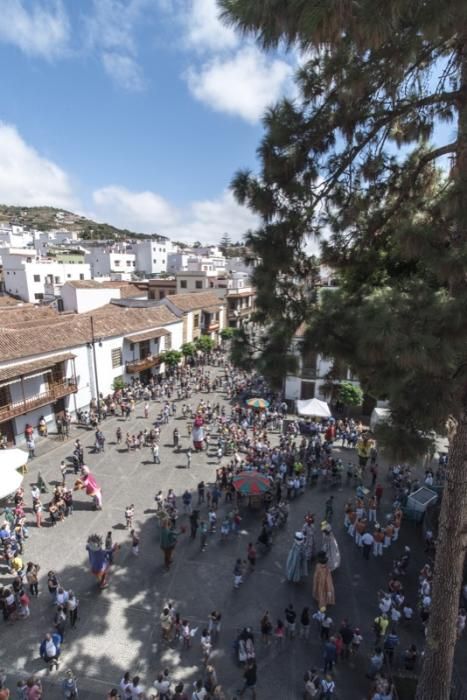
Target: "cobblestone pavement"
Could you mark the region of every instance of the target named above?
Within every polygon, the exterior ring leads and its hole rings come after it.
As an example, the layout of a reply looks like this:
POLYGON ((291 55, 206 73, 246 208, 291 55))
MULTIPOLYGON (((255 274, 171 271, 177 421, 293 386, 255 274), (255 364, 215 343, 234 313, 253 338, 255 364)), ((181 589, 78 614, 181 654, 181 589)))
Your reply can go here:
MULTIPOLYGON (((199 632, 190 651, 161 644, 158 619, 162 604, 170 598, 193 626, 203 627, 211 610, 221 610, 223 617, 222 633, 211 658, 229 698, 241 683, 242 673, 234 658, 232 642, 241 627, 248 624, 257 630, 258 698, 302 698, 303 672, 312 665, 321 666, 321 644, 314 628, 310 640, 288 640, 282 648, 262 646, 258 629, 260 616, 268 608, 274 619, 284 618, 284 609, 291 601, 299 613, 305 604, 315 609, 311 593, 311 575, 302 584, 289 584, 284 575, 286 557, 295 532, 309 509, 315 512, 319 523, 329 491, 322 485, 293 501, 288 523, 277 535, 272 551, 258 558, 256 571, 248 576, 239 590, 233 590, 233 568, 236 557, 246 558, 247 544, 259 535, 259 514, 245 509, 240 534, 223 543, 217 535, 210 537, 206 552, 186 535, 181 536, 175 552, 174 565, 168 574, 163 569, 155 519, 154 495, 160 488, 166 493, 171 486, 179 496, 187 487, 195 491, 199 480, 212 481, 218 460, 209 453, 194 454, 190 471, 184 453, 174 453, 171 443, 173 428, 178 425, 185 449, 189 443, 185 421, 179 416, 161 429, 161 465, 154 465, 148 448, 135 453, 114 444, 116 427, 132 432, 145 428, 160 410, 160 403, 152 402, 148 421, 144 419, 142 403, 137 405, 134 417, 126 422, 118 418, 105 419, 102 428, 107 440, 105 453, 93 454, 93 432, 74 427, 72 438, 79 434, 85 447, 85 460, 103 488, 104 509, 96 513, 84 492, 75 493, 75 513, 59 525, 38 530, 32 523, 23 558, 41 564, 40 598, 32 600, 30 619, 0 626, 1 664, 7 671, 12 692, 17 678, 25 674, 38 673, 46 684, 46 698, 60 697, 59 682, 64 670, 71 667, 78 678, 81 698, 104 697, 109 688, 116 685, 125 670, 140 674, 146 689, 162 668, 168 667, 175 677, 191 683, 202 675, 199 632), (49 569, 54 569, 65 587, 74 589, 80 601, 80 620, 75 630, 67 629, 62 651, 60 672, 46 676, 38 646, 54 615, 44 577, 49 569), (88 534, 97 532, 103 535, 110 529, 121 547, 106 591, 99 592, 89 572, 85 547, 88 534), (139 558, 132 555, 128 533, 124 527, 124 508, 134 502, 141 541, 139 558)), ((335 675, 339 697, 359 700, 367 696, 366 659, 373 642, 372 620, 377 613, 376 591, 385 586, 393 558, 402 552, 404 544, 418 545, 421 536, 414 525, 404 522, 400 541, 380 560, 365 561, 344 531, 342 512, 350 487, 335 493, 334 529, 341 547, 342 565, 334 576, 337 603, 332 614, 337 625, 344 616, 361 628, 364 640, 360 657, 338 666, 335 675)), ((60 479, 59 462, 71 455, 73 439, 63 442, 53 437, 41 441, 24 481, 27 492, 40 470, 50 487, 60 479)), ((421 640, 421 633, 414 621, 410 639, 421 640)), ((402 649, 409 639, 407 630, 401 629, 402 649)), ((2 567, 0 580, 3 584, 11 579, 2 567)), ((349 450, 341 450, 346 461, 355 455, 349 450)), ((210 394, 210 401, 225 400, 223 396, 210 394)), ((409 589, 409 597, 415 605, 415 591, 409 589)), ((74 474, 68 474, 66 483, 73 484, 74 474)), ((198 397, 194 396, 189 403, 195 407, 198 397)), ((227 506, 221 505, 220 518, 227 506)))

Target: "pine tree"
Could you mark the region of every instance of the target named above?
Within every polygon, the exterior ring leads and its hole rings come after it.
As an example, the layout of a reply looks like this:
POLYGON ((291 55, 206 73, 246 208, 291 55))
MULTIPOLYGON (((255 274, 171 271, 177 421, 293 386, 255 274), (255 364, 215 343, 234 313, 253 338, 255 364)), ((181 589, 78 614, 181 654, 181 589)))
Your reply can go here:
POLYGON ((260 320, 290 336, 301 321, 306 321, 310 329, 306 343, 347 362, 371 394, 390 399, 393 434, 405 448, 419 452, 428 448, 432 432, 447 429, 450 444, 447 477, 442 501, 429 626, 416 700, 445 700, 449 699, 456 634, 456 621, 467 533, 467 330, 464 318, 467 298, 467 4, 460 0, 395 0, 391 2, 335 0, 319 3, 295 0, 219 0, 226 19, 244 32, 254 32, 264 48, 276 47, 280 42, 301 47, 310 58, 296 77, 300 96, 294 103, 286 99, 269 109, 264 118, 265 134, 259 149, 261 172, 257 178, 247 171, 237 174, 232 185, 237 199, 262 217, 263 226, 247 238, 251 254, 260 260, 254 274, 260 320), (340 289, 309 298, 309 262, 302 245, 309 235, 320 235, 324 229, 330 234, 322 245, 322 259, 339 271, 340 289), (456 138, 442 141, 439 123, 451 124, 456 138))

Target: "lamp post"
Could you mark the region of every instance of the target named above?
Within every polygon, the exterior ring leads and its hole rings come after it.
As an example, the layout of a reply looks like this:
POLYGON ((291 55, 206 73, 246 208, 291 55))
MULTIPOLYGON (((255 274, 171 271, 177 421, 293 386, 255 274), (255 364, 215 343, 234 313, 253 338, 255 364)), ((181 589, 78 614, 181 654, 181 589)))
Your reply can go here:
POLYGON ((99 423, 101 420, 101 415, 100 396, 98 378, 97 365, 95 345, 96 339, 95 340, 93 318, 91 314, 90 318, 91 330, 91 345, 93 356, 94 375, 97 397, 97 409, 99 423))

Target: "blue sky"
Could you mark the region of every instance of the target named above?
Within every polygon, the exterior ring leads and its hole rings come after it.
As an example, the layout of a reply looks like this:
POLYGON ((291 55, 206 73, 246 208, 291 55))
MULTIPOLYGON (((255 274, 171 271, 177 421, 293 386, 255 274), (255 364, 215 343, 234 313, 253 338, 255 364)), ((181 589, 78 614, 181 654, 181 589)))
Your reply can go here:
POLYGON ((256 167, 255 152, 261 136, 261 115, 268 104, 291 90, 294 56, 267 56, 219 22, 215 0, 0 0, 0 64, 2 80, 0 123, 0 202, 27 205, 49 204, 72 209, 118 225, 149 232, 156 231, 178 239, 216 241, 227 230, 236 241, 248 227, 256 225, 253 215, 235 204, 227 186, 238 167, 256 167))

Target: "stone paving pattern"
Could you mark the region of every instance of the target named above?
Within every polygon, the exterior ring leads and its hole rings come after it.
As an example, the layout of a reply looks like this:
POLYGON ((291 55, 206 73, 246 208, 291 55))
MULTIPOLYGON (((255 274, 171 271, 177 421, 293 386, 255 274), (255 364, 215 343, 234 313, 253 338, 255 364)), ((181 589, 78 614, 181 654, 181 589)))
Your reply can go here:
MULTIPOLYGON (((202 675, 199 635, 211 610, 221 610, 223 617, 222 632, 211 659, 229 699, 241 684, 242 672, 234 657, 233 642, 241 627, 251 625, 257 633, 258 698, 302 698, 304 670, 322 664, 321 643, 314 626, 308 641, 298 639, 287 641, 282 649, 261 645, 258 621, 266 608, 275 620, 284 617, 284 608, 292 601, 299 615, 305 604, 316 610, 311 592, 312 574, 301 584, 287 583, 284 573, 286 557, 296 529, 301 526, 305 512, 315 511, 318 523, 324 515, 324 503, 330 491, 320 484, 292 502, 289 522, 277 535, 271 552, 259 556, 255 572, 248 575, 239 590, 234 590, 232 572, 236 557, 246 558, 247 543, 258 538, 261 515, 244 508, 241 533, 222 543, 218 534, 210 537, 207 550, 201 553, 199 540, 193 542, 187 534, 180 537, 171 571, 164 572, 155 517, 154 494, 174 488, 178 496, 187 488, 195 492, 199 481, 213 482, 218 459, 206 453, 194 454, 190 471, 184 453, 175 453, 172 447, 172 430, 178 425, 184 448, 189 447, 186 423, 180 415, 161 428, 161 465, 153 464, 149 448, 128 453, 124 446, 115 446, 116 426, 133 433, 147 426, 159 414, 161 403, 151 402, 149 421, 143 419, 143 403, 138 403, 132 419, 108 418, 101 425, 107 441, 105 453, 93 454, 93 432, 74 426, 71 438, 64 442, 54 437, 38 441, 37 457, 31 461, 24 483, 30 506, 29 488, 40 470, 50 489, 60 480, 59 461, 71 456, 73 440, 78 434, 85 448, 85 461, 103 488, 104 510, 96 512, 84 492, 75 492, 74 514, 59 525, 38 530, 32 522, 23 559, 41 564, 40 596, 32 600, 30 619, 0 625, 1 665, 6 669, 12 693, 18 677, 37 672, 46 684, 45 698, 61 697, 58 683, 68 667, 78 676, 81 699, 103 697, 111 687, 116 686, 125 670, 140 674, 146 689, 164 667, 190 684, 202 675), (62 650, 60 671, 47 677, 39 652, 39 643, 51 626, 54 611, 46 585, 47 570, 55 569, 63 586, 74 590, 80 601, 80 620, 75 630, 67 629, 62 650), (88 534, 97 532, 103 535, 110 529, 121 547, 107 589, 100 593, 89 571, 85 546, 88 534), (160 607, 171 598, 182 615, 200 629, 190 651, 161 644, 159 624, 160 607), (132 555, 128 533, 124 527, 124 509, 130 503, 135 503, 135 524, 141 535, 139 558, 132 555)), ((364 678, 368 655, 373 647, 372 619, 378 614, 376 592, 386 586, 393 559, 402 553, 404 544, 419 547, 422 537, 418 526, 404 522, 400 540, 381 559, 366 562, 343 529, 343 504, 352 491, 348 486, 335 493, 334 530, 341 548, 342 564, 334 576, 337 603, 331 613, 337 626, 344 616, 361 629, 364 639, 360 656, 335 668, 338 698, 360 699, 368 696, 369 682, 364 678)), ((412 621, 410 634, 401 626, 401 651, 409 641, 423 641, 418 620, 412 621)), ((390 484, 384 480, 385 492, 380 521, 389 510, 390 484)), ((346 462, 356 456, 352 450, 338 450, 346 462)), ((4 567, 0 568, 0 582, 11 580, 4 567)), ((202 398, 225 401, 223 394, 211 394, 202 398)), ((409 589, 408 599, 416 606, 415 589, 409 589)), ((70 467, 66 485, 72 485, 75 477, 70 467)), ((197 394, 188 403, 194 407, 199 403, 197 394)), ((230 506, 222 504, 218 518, 230 506)), ((179 524, 187 521, 187 515, 180 515, 179 524)), ((208 514, 204 504, 201 515, 208 514)))

